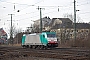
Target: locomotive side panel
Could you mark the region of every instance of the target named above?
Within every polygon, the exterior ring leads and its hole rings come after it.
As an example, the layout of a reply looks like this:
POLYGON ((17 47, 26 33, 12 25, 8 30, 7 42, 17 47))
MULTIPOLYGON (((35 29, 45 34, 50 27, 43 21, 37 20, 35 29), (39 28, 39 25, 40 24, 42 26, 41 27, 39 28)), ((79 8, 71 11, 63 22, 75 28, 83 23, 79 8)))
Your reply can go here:
POLYGON ((28 45, 41 45, 41 41, 40 40, 39 35, 28 35, 27 37, 26 35, 26 40, 25 44, 28 45))

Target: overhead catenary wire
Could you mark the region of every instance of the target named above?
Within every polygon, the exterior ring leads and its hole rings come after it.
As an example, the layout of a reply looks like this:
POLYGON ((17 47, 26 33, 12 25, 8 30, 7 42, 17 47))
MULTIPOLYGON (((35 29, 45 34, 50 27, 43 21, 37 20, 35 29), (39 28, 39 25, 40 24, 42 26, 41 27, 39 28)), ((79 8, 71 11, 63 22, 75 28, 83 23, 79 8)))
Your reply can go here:
MULTIPOLYGON (((27 4, 25 4, 15 3, 4 1, 0 1, 3 2, 15 5, 15 4, 20 5, 25 5, 30 7, 31 6, 36 6, 37 7, 36 3, 37 4, 38 4, 42 2, 43 1, 45 0, 43 0, 38 2, 37 2, 31 5, 27 4)), ((69 4, 70 7, 71 3, 70 2, 70 6, 69 3, 67 6, 62 6, 56 5, 58 6, 51 6, 53 5, 49 6, 38 6, 41 7, 68 7, 69 4)))
POLYGON ((90 12, 84 12, 82 13, 78 13, 81 14, 90 14, 90 12))
POLYGON ((76 6, 82 6, 88 4, 90 4, 90 2, 86 2, 88 3, 84 3, 76 6))
POLYGON ((39 11, 34 11, 32 12, 27 13, 16 15, 15 17, 24 15, 28 14, 32 14, 37 12, 39 11))
MULTIPOLYGON (((26 4, 15 3, 4 1, 0 1, 1 2, 12 4, 14 5, 14 9, 15 8, 15 4, 20 5, 24 5, 29 6, 27 7, 33 6, 45 0, 42 0, 33 4, 32 5, 26 4)), ((24 7, 23 9, 25 9, 24 7)))
POLYGON ((31 18, 39 16, 40 15, 36 15, 34 16, 25 18, 19 19, 17 20, 21 21, 19 20, 23 21, 21 20, 31 19, 31 18))
MULTIPOLYGON (((55 6, 43 6, 46 7, 52 7, 47 9, 52 9, 50 8, 55 9, 54 7, 58 8, 55 6)), ((19 16, 20 16, 20 15, 16 15, 19 16)), ((60 7, 59 5, 58 7, 60 7)), ((31 13, 33 13, 32 11, 31 13)), ((27 14, 26 12, 25 14, 27 14)), ((20 14, 22 15, 24 14, 20 14)), ((34 11, 34 13, 35 13, 35 12, 34 11)), ((29 14, 30 14, 30 13, 29 12, 29 14)))
POLYGON ((77 6, 87 5, 85 4, 90 4, 90 1, 85 1, 87 0, 83 1, 79 1, 76 3, 80 5, 77 6))
MULTIPOLYGON (((1 2, 11 3, 9 4, 14 4, 14 10, 15 8, 15 4, 22 5, 33 6, 35 6, 35 4, 37 4, 43 1, 45 0, 42 0, 42 1, 36 2, 36 3, 32 5, 24 4, 15 3, 4 1, 1 2)), ((68 7, 66 6, 39 6, 42 7, 49 7, 47 8, 52 7, 58 7, 58 11, 59 11, 59 7, 68 7)), ((25 8, 29 8, 27 7, 23 8, 18 10, 24 10, 25 8)), ((70 4, 71 4, 71 3, 70 2, 70 4)), ((37 7, 38 6, 36 6, 36 7, 37 7)))
MULTIPOLYGON (((48 11, 48 9, 55 9, 55 7, 58 8, 62 6, 40 6, 40 7, 46 7, 48 11)), ((65 8, 70 8, 70 6, 65 8)), ((6 16, 2 17, 5 18, 6 16)), ((31 12, 31 13, 33 13, 31 12)), ((22 15, 24 15, 22 14, 22 15)), ((17 16, 19 16, 17 15, 17 16)), ((24 8, 23 8, 24 9, 24 8)), ((22 10, 22 9, 21 10, 22 10)), ((16 13, 16 12, 15 12, 16 13)), ((25 13, 26 14, 26 13, 25 13)), ((8 16, 8 15, 7 15, 8 16)))
MULTIPOLYGON (((60 12, 60 7, 62 11, 62 8, 70 8, 71 7, 72 8, 71 2, 70 5, 65 6, 61 5, 63 6, 39 6, 41 7, 45 7, 49 9, 57 7, 55 8, 59 9, 60 12)), ((34 5, 24 4, 15 3, 7 2, 8 3, 12 4, 15 5, 13 4, 22 5, 26 5, 27 7, 20 9, 18 10, 22 10, 28 7, 33 6, 37 7, 37 3, 38 4, 42 1, 38 2, 37 1, 36 5, 32 4, 34 5)), ((26 15, 25 13, 24 15, 26 15)), ((46 9, 45 8, 45 10, 46 10, 46 9)), ((22 13, 22 15, 23 15, 23 14, 22 13)), ((17 14, 17 16, 18 16, 18 15, 17 14)))
MULTIPOLYGON (((30 19, 34 17, 38 17, 37 16, 39 17, 39 14, 37 15, 25 18, 19 19, 17 20, 25 20, 23 19, 27 20, 25 19, 30 19)), ((51 12, 43 13, 43 15, 53 13, 57 12, 55 11, 49 11, 51 12)), ((30 13, 29 12, 29 14, 30 14, 30 13)))
POLYGON ((10 16, 7 15, 9 14, 5 15, 2 17, 0 18, 3 19, 4 19, 10 16))
POLYGON ((14 4, 23 5, 29 6, 33 6, 34 5, 25 4, 15 3, 4 1, 0 1, 2 2, 10 4, 14 4))

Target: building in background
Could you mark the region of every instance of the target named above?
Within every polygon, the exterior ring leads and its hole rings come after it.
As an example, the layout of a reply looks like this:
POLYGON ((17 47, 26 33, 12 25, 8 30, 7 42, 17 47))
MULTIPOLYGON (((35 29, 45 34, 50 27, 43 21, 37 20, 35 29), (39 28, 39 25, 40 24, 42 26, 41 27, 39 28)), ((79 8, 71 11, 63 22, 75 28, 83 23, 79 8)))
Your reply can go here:
MULTIPOLYGON (((48 26, 52 20, 48 17, 47 16, 43 18, 42 19, 42 29, 43 31, 47 30, 46 26, 48 26)), ((33 24, 34 28, 34 30, 33 28, 34 32, 40 32, 40 19, 37 20, 33 22, 35 23, 33 24)))
POLYGON ((0 27, 0 44, 3 44, 7 43, 7 34, 2 27, 1 29, 0 27))
MULTIPOLYGON (((75 29, 74 25, 75 23, 71 22, 73 21, 68 18, 53 18, 51 19, 47 17, 43 17, 45 18, 42 18, 42 24, 44 25, 42 25, 44 29, 43 30, 43 31, 47 30, 48 31, 53 31, 57 33, 57 36, 60 42, 63 43, 64 43, 69 40, 74 40, 74 35, 75 37, 74 33, 74 29, 75 29)), ((90 23, 76 23, 76 35, 76 39, 82 40, 86 40, 88 37, 89 32, 90 34, 90 23)), ((40 20, 36 20, 36 23, 35 21, 34 26, 35 26, 39 29, 34 29, 37 30, 39 31, 40 26, 39 28, 40 24, 40 20)))
MULTIPOLYGON (((74 25, 75 23, 74 23, 68 18, 53 18, 52 21, 49 26, 50 26, 50 31, 53 31, 57 33, 57 36, 59 40, 60 41, 62 42, 60 43, 64 43, 69 40, 74 40, 74 35, 75 37, 74 32, 74 27, 75 29, 74 25)), ((87 40, 88 38, 88 36, 90 32, 90 23, 76 23, 76 38, 78 40, 87 40)))

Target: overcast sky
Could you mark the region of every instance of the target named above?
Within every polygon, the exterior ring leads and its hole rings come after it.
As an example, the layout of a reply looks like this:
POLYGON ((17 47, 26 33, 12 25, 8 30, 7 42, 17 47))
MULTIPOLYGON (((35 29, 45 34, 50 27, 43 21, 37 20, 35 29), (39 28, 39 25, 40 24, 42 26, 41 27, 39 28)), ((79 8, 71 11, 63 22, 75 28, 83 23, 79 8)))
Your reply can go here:
MULTIPOLYGON (((16 24, 14 25, 18 27, 16 28, 21 28, 25 30, 26 28, 26 27, 30 26, 33 22, 35 20, 39 19, 40 17, 40 13, 38 9, 37 9, 39 5, 40 8, 44 8, 42 10, 42 17, 49 16, 51 18, 63 18, 63 15, 67 13, 70 14, 72 14, 73 16, 74 12, 74 6, 73 8, 74 2, 73 4, 74 0, 0 0, 0 27, 3 27, 7 32, 8 28, 9 26, 10 28, 10 24, 11 16, 7 14, 13 14, 12 20, 13 18, 13 24, 16 24), (20 10, 19 11, 19 12, 16 11, 20 10), (58 10, 59 8, 59 12, 58 10)), ((83 22, 87 23, 90 22, 90 0, 76 0, 76 9, 81 11, 77 11, 77 16, 81 17, 80 18, 79 22, 83 22)))

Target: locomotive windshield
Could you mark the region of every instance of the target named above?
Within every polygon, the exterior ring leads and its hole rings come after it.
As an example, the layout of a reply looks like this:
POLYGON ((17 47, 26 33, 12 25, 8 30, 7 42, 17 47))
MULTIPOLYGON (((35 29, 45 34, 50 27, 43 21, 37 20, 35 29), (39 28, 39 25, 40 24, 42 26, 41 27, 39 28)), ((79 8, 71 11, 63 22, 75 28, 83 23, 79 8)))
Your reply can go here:
POLYGON ((47 34, 47 37, 56 37, 56 35, 54 34, 47 34))

